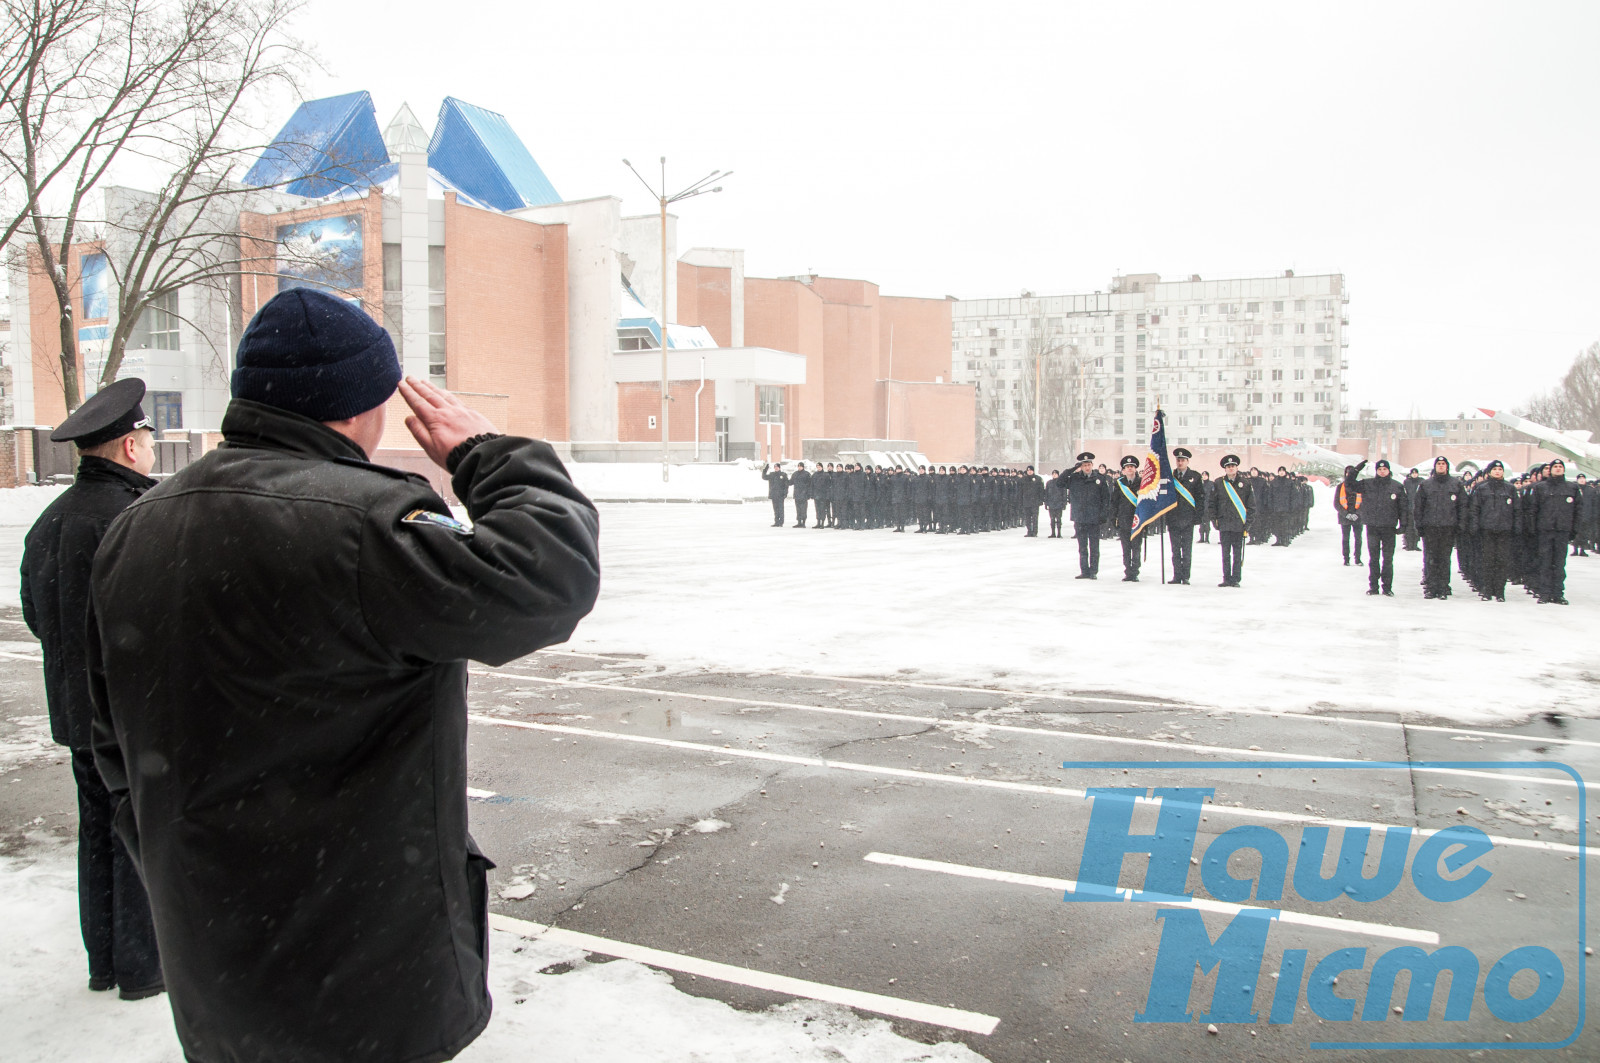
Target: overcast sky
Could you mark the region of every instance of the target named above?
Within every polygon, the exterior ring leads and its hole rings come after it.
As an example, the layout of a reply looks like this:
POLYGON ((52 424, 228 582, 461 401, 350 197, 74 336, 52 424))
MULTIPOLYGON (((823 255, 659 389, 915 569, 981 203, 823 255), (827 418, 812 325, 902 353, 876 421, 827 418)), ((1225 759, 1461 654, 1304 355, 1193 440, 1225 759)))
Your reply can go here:
POLYGON ((310 1, 301 25, 326 62, 306 87, 311 97, 368 89, 384 123, 407 101, 429 129, 446 94, 505 113, 564 199, 620 193, 630 214, 656 209, 620 161, 668 159, 669 184, 684 185, 715 167, 735 171, 723 192, 681 205, 680 246, 744 247, 751 276, 819 273, 872 279, 888 294, 973 297, 1102 290, 1116 271, 1211 278, 1342 271, 1350 288, 1350 404, 1443 417, 1477 406, 1510 406, 1553 384, 1578 350, 1600 337, 1597 177, 1600 173, 1600 3, 1362 3, 1169 4, 805 2, 539 4, 310 1))

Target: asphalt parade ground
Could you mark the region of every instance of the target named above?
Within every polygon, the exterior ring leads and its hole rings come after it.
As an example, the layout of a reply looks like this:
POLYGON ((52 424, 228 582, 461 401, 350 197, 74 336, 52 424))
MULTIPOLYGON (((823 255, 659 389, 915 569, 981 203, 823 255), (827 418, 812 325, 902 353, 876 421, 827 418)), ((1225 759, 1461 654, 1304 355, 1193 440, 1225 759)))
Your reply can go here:
MULTIPOLYGON (((989 1060, 1353 1059, 1416 1058, 1416 1051, 1313 1045, 1427 1041, 1454 1057, 1596 1059, 1600 1037, 1584 1028, 1594 921, 1580 901, 1598 840, 1581 781, 1600 778, 1600 725, 1549 714, 1510 728, 1473 728, 1373 714, 1279 715, 1165 703, 1104 693, 1065 695, 874 677, 675 671, 644 658, 554 650, 498 668, 472 667, 469 754, 473 834, 492 859, 491 909, 498 928, 580 944, 596 963, 621 955, 671 972, 679 989, 755 1009, 799 995, 834 1001, 892 1020, 901 1033, 927 1042, 958 1039, 989 1060), (1266 944, 1252 1023, 1142 1022, 1169 905, 1064 901, 1078 870, 1091 809, 1087 787, 1214 787, 1201 815, 1188 884, 1199 898, 1205 846, 1226 829, 1252 824, 1278 831, 1296 853, 1308 830, 1330 828, 1329 852, 1358 827, 1413 827, 1418 834, 1465 823, 1491 836, 1487 884, 1462 901, 1428 901, 1407 881, 1382 900, 1310 902, 1286 887, 1266 944), (1482 965, 1468 1020, 1443 1020, 1450 976, 1441 977, 1428 1022, 1401 1015, 1410 980, 1402 973, 1380 1022, 1323 1020, 1308 1002, 1314 990, 1365 1008, 1368 974, 1382 952, 1405 946, 1470 948, 1482 965), (1544 946, 1560 959, 1561 992, 1530 1022, 1502 1022, 1485 1003, 1484 977, 1499 957, 1522 946, 1544 946), (1327 986, 1302 985, 1289 1022, 1268 1022, 1287 955, 1306 950, 1306 970, 1340 949, 1361 949, 1327 986), (1385 768, 1341 766, 1344 761, 1409 762, 1385 768)), ((71 778, 63 762, 25 757, 1 778, 8 852, 24 845, 22 825, 68 838, 76 830, 71 778)), ((45 710, 36 647, 14 612, 0 615, 0 743, 37 740, 45 710)), ((1189 1009, 1198 1018, 1213 1008, 1217 971, 1195 975, 1189 1009)), ((1203 899, 1200 916, 1215 939, 1239 908, 1203 899)), ((1135 853, 1122 863, 1121 887, 1140 887, 1147 858, 1135 853)), ((1538 976, 1525 970, 1509 986, 1512 999, 1528 997, 1538 976)), ((1134 811, 1133 832, 1154 831, 1154 804, 1134 811)), ((1228 864, 1243 879, 1259 864, 1248 851, 1228 864)), ((1373 875, 1381 845, 1374 832, 1364 869, 1373 875)))

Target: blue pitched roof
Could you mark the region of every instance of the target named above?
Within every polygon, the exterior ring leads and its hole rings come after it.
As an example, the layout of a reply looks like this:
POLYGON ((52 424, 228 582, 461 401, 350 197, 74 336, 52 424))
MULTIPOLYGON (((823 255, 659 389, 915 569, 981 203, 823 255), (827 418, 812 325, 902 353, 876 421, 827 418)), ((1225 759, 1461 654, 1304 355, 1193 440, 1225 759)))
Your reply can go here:
POLYGON ((373 101, 366 91, 303 102, 243 179, 246 184, 260 187, 277 186, 302 197, 319 198, 348 187, 363 188, 375 182, 373 174, 389 164, 389 155, 377 122, 373 101))
POLYGON ((448 96, 443 102, 429 147, 429 165, 451 184, 475 198, 501 211, 562 202, 559 195, 503 115, 448 96))

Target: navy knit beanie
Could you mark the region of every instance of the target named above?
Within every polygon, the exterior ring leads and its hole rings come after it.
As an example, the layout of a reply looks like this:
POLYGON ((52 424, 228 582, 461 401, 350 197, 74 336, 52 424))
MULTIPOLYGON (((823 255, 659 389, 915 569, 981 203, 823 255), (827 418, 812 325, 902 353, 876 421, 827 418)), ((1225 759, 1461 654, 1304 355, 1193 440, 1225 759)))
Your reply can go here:
POLYGON ((268 405, 324 422, 345 420, 383 404, 396 390, 403 374, 394 346, 387 332, 356 305, 316 289, 295 288, 279 293, 261 307, 241 337, 231 381, 231 396, 268 405))

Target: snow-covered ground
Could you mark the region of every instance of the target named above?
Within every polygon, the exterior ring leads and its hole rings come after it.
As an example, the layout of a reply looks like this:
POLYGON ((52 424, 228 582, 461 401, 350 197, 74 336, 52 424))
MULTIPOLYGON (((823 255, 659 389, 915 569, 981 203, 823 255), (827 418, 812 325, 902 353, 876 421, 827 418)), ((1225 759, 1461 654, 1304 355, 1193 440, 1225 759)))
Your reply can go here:
MULTIPOLYGON (((586 963, 580 949, 540 943, 497 931, 492 933, 490 979, 495 1014, 486 1032, 457 1058, 465 1063, 520 1063, 524 1061, 694 1061, 706 1063, 787 1063, 848 1060, 852 1063, 980 1062, 982 1058, 958 1043, 927 1045, 897 1036, 885 1020, 860 1018, 846 1008, 799 1000, 754 1014, 676 990, 669 975, 630 961, 586 963), (562 962, 575 965, 565 974, 540 974, 541 969, 562 962)), ((76 874, 72 852, 41 836, 26 859, 0 859, 0 1016, 0 1058, 11 1063, 176 1063, 183 1060, 165 995, 133 1003, 119 1001, 114 993, 89 993, 77 923, 76 874)))
POLYGON ((1196 543, 1192 586, 1162 586, 1157 543, 1153 541, 1139 584, 1122 583, 1119 543, 1103 542, 1100 580, 1078 582, 1076 541, 1023 538, 1019 529, 967 537, 771 527, 769 506, 602 505, 603 588, 598 606, 571 640, 574 649, 641 653, 666 666, 892 676, 918 681, 990 684, 1046 691, 1110 691, 1219 706, 1294 711, 1381 709, 1478 723, 1519 718, 1541 709, 1600 716, 1600 623, 1600 557, 1569 559, 1568 607, 1538 605, 1513 586, 1505 604, 1480 602, 1458 576, 1449 601, 1423 600, 1419 585, 1422 554, 1397 552, 1394 598, 1366 597, 1367 569, 1343 566, 1326 489, 1319 489, 1311 530, 1287 548, 1246 547, 1242 590, 1220 589, 1220 547, 1196 543))

